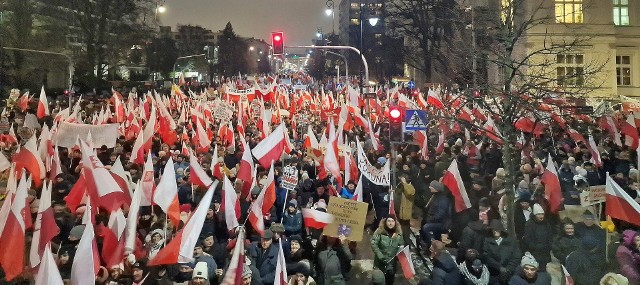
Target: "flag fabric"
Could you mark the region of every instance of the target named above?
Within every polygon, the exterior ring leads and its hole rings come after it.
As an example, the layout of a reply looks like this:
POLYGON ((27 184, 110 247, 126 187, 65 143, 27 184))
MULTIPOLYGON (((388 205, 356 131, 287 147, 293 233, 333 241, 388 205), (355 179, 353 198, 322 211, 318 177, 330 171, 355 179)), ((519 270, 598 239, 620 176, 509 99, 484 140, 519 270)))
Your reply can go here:
POLYGON ((37 275, 35 279, 35 285, 64 285, 62 278, 52 254, 51 249, 48 243, 44 249, 43 254, 41 259, 38 263, 40 264, 37 275))
POLYGON ((355 189, 354 194, 352 199, 356 201, 361 202, 363 201, 363 190, 362 175, 360 175, 355 189))
POLYGON ((240 217, 240 206, 238 198, 234 188, 231 182, 225 174, 224 180, 221 209, 224 213, 227 229, 230 231, 234 229, 239 225, 238 221, 238 217, 240 217))
POLYGON ((553 214, 557 213, 560 209, 562 205, 562 196, 560 184, 557 172, 552 158, 549 153, 547 162, 547 166, 541 178, 541 182, 545 185, 545 197, 550 205, 550 210, 553 214))
POLYGON ((588 149, 591 155, 591 159, 590 160, 596 167, 600 167, 603 165, 602 162, 601 158, 600 153, 594 140, 592 135, 589 135, 589 140, 587 146, 588 149))
MULTIPOLYGON (((213 183, 213 181, 207 174, 200 164, 198 162, 197 158, 191 153, 189 154, 190 158, 190 174, 191 184, 199 186, 207 187, 213 183)), ((212 163, 216 163, 214 160, 212 163)))
POLYGON ((640 205, 632 198, 615 182, 611 176, 607 172, 606 185, 606 201, 605 214, 614 218, 628 222, 637 226, 640 226, 640 205))
POLYGON ((143 170, 141 180, 141 188, 142 192, 141 201, 141 206, 149 206, 153 204, 153 195, 156 189, 154 171, 154 167, 152 161, 151 154, 149 151, 143 170))
POLYGON ((429 88, 427 95, 427 102, 428 104, 433 106, 438 109, 443 109, 444 105, 440 97, 434 90, 430 89, 429 88))
POLYGON ((470 201, 465 187, 460 174, 458 167, 457 160, 454 159, 451 163, 448 169, 443 176, 441 181, 451 192, 454 197, 455 203, 455 211, 458 213, 469 208, 472 206, 470 201))
POLYGON ((272 164, 264 186, 262 190, 258 196, 253 202, 250 207, 248 219, 255 230, 262 236, 264 235, 264 216, 268 214, 276 199, 275 190, 274 171, 273 164, 272 164))
POLYGON ((242 278, 245 260, 245 251, 244 246, 245 234, 244 228, 240 227, 238 233, 236 240, 234 249, 230 260, 229 265, 222 280, 221 285, 229 285, 242 284, 242 278))
POLYGON ((3 153, 0 153, 0 172, 3 172, 11 167, 11 163, 6 157, 3 153))
POLYGON ((131 253, 136 249, 135 245, 137 230, 136 232, 137 227, 138 215, 140 207, 142 196, 142 192, 140 182, 138 182, 135 189, 134 193, 132 197, 132 201, 130 206, 126 221, 125 238, 125 253, 131 253))
POLYGON ((409 246, 407 245, 401 250, 400 250, 396 256, 401 266, 405 279, 413 279, 416 273, 415 269, 413 264, 412 257, 409 246))
POLYGON ((38 187, 42 184, 42 180, 45 176, 45 169, 43 161, 41 160, 37 150, 36 138, 34 134, 18 152, 14 154, 12 160, 16 165, 16 170, 19 171, 22 169, 25 169, 31 173, 31 176, 36 187, 38 187))
MULTIPOLYGON (((97 245, 95 239, 94 228, 92 222, 87 222, 81 238, 77 246, 77 250, 72 264, 71 275, 71 285, 79 285, 94 284, 98 272, 100 267, 99 257, 97 251, 97 245)), ((85 214, 89 217, 87 220, 91 221, 91 213, 89 204, 88 202, 85 214)))
POLYGON ((39 99, 37 110, 37 114, 38 119, 41 119, 50 114, 49 110, 49 106, 45 91, 44 86, 42 86, 39 99))
POLYGON ((320 211, 315 209, 307 208, 302 208, 302 214, 304 221, 305 226, 317 229, 322 229, 334 221, 334 216, 328 213, 320 211))
POLYGON ((114 211, 124 205, 128 205, 130 202, 109 171, 105 169, 102 163, 84 141, 81 141, 82 155, 82 175, 84 176, 87 192, 91 198, 91 200, 96 205, 105 209, 109 212, 114 211))
POLYGON ((33 236, 30 251, 30 263, 32 268, 35 268, 44 258, 45 248, 49 246, 49 242, 56 236, 59 234, 59 228, 56 222, 51 204, 52 183, 45 183, 43 185, 39 202, 39 206, 34 228, 33 236))
POLYGON ((153 202, 159 206, 164 211, 175 226, 178 226, 180 221, 180 213, 178 197, 178 190, 174 165, 172 158, 170 157, 165 166, 164 171, 156 188, 156 190, 153 196, 153 202))
POLYGON ((125 239, 124 235, 126 227, 126 219, 121 209, 118 209, 110 214, 107 227, 102 229, 103 239, 101 256, 107 268, 109 268, 122 262, 125 250, 125 239))
POLYGON ((253 148, 252 153, 263 167, 266 168, 273 162, 278 161, 282 155, 284 151, 285 143, 285 126, 282 122, 269 136, 264 139, 253 148))
POLYGON ((241 180, 244 182, 250 182, 252 178, 253 171, 254 165, 253 158, 249 146, 244 139, 244 137, 240 137, 242 142, 243 152, 242 157, 240 162, 240 166, 236 178, 241 180))
POLYGON ((278 250, 278 254, 275 273, 274 285, 288 285, 287 274, 287 264, 282 246, 282 239, 278 239, 278 246, 279 246, 278 250))
POLYGON ((25 246, 25 232, 28 227, 26 214, 30 217, 29 205, 27 202, 27 192, 30 184, 27 180, 23 169, 21 178, 16 189, 15 195, 12 200, 4 200, 9 210, 5 219, 3 214, 4 224, 0 236, 0 263, 5 274, 5 279, 8 281, 12 280, 21 274, 24 270, 25 246))
POLYGON ((565 266, 561 264, 562 270, 563 270, 563 274, 565 279, 565 285, 573 285, 575 284, 573 279, 572 277, 567 270, 565 266))
POLYGON ((217 185, 219 181, 214 181, 207 191, 189 220, 185 225, 167 245, 159 251, 155 257, 149 261, 149 266, 165 264, 170 264, 192 262, 193 260, 193 250, 199 239, 203 225, 217 185))
POLYGON ((129 161, 134 163, 137 164, 143 164, 144 162, 144 132, 138 135, 133 145, 131 154, 129 160, 129 161))

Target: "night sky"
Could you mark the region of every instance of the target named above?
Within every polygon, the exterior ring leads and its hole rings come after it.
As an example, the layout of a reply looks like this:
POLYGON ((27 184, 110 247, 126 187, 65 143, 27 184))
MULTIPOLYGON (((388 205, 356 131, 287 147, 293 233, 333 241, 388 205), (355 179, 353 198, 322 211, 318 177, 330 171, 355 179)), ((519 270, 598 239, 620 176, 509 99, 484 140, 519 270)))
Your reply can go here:
MULTIPOLYGON (((326 0, 165 0, 166 12, 160 16, 161 24, 171 26, 174 31, 177 24, 185 24, 198 25, 216 31, 223 29, 226 23, 230 21, 236 34, 245 37, 253 37, 270 42, 270 32, 275 31, 283 31, 285 35, 285 45, 309 45, 315 36, 318 27, 322 28, 324 33, 330 33, 332 29, 331 21, 332 17, 325 14, 326 0)), ((334 0, 336 32, 338 29, 338 7, 340 0, 334 0)))

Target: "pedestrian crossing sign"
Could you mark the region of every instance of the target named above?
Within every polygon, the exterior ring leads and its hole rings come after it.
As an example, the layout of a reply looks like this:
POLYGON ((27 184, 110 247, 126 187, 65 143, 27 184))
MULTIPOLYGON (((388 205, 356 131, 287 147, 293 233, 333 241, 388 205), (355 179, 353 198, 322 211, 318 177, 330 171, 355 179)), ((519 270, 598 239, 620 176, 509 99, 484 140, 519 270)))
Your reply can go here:
POLYGON ((405 124, 405 131, 416 131, 427 130, 428 124, 427 116, 425 111, 421 110, 406 110, 405 119, 406 119, 405 124))

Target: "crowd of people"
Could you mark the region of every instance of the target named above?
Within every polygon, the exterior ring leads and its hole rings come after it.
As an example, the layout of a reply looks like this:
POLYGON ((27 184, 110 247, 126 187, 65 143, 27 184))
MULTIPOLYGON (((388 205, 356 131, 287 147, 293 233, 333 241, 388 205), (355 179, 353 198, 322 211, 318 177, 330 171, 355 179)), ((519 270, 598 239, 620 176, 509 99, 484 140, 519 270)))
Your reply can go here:
MULTIPOLYGON (((149 151, 155 182, 159 182, 169 160, 174 164, 181 221, 175 226, 159 206, 141 206, 138 215, 136 248, 125 253, 115 265, 107 267, 104 259, 96 277, 96 284, 222 284, 236 246, 244 242, 242 285, 274 284, 281 249, 284 256, 288 285, 349 284, 356 282, 350 274, 354 257, 363 244, 373 252, 373 269, 365 284, 396 284, 403 279, 403 269, 397 257, 399 251, 407 245, 417 254, 413 257, 429 260, 429 276, 416 276, 411 282, 421 284, 551 284, 550 264, 558 262, 565 271, 561 278, 571 277, 576 284, 640 284, 640 233, 636 225, 615 220, 616 230, 621 233, 619 245, 601 225, 605 218, 591 206, 578 217, 569 217, 551 208, 541 179, 549 153, 557 166, 564 207, 580 206, 579 193, 591 186, 604 185, 608 174, 633 198, 640 197, 640 173, 634 159, 636 152, 625 145, 617 145, 612 138, 594 128, 593 136, 598 143, 602 163, 594 164, 585 141, 578 141, 551 126, 541 134, 526 137, 526 144, 517 147, 524 152, 519 172, 507 174, 502 162, 502 145, 477 132, 467 137, 463 131, 448 130, 441 149, 438 142, 443 129, 435 119, 427 133, 428 153, 424 154, 420 146, 410 142, 397 145, 397 157, 391 157, 391 148, 384 124, 376 124, 380 142, 359 125, 343 132, 344 142, 362 141, 367 158, 380 169, 390 160, 398 178, 388 186, 377 185, 362 176, 360 186, 355 178, 340 184, 340 179, 325 171, 321 162, 303 143, 309 127, 318 138, 327 132, 330 124, 304 102, 297 111, 306 118, 302 122, 283 115, 281 120, 298 135, 292 135, 293 149, 275 163, 276 198, 270 213, 264 216, 265 231, 260 235, 247 221, 249 210, 265 185, 269 169, 257 165, 254 187, 243 197, 244 181, 236 178, 243 155, 243 140, 252 150, 263 139, 258 120, 250 116, 246 121, 236 110, 231 119, 235 142, 231 143, 217 135, 220 127, 228 123, 213 119, 208 128, 213 134, 211 146, 203 150, 190 143, 197 129, 188 121, 179 124, 176 129, 178 139, 169 143, 156 131, 149 151), (190 262, 156 266, 148 265, 186 223, 207 191, 207 187, 194 186, 189 153, 184 152, 185 146, 194 153, 197 161, 212 179, 217 179, 212 171, 217 163, 221 172, 232 181, 240 200, 238 221, 246 231, 246 240, 237 240, 238 229, 228 230, 223 210, 222 183, 218 183, 190 262), (358 246, 343 235, 332 237, 306 225, 301 210, 306 207, 324 212, 333 196, 352 200, 359 185, 363 191, 362 201, 368 204, 366 238, 358 246), (457 164, 471 207, 457 212, 455 198, 441 180, 453 160, 457 164), (290 191, 281 185, 281 173, 287 165, 298 169, 298 185, 290 191), (517 184, 513 201, 508 199, 507 176, 517 184), (514 234, 507 231, 509 208, 513 209, 514 234)), ((70 208, 65 199, 76 185, 83 172, 81 148, 56 147, 63 172, 52 178, 52 206, 59 232, 51 241, 51 249, 62 279, 71 283, 73 262, 86 225, 84 206, 70 208)), ((145 166, 130 160, 137 138, 123 135, 116 139, 115 147, 96 146, 96 155, 107 170, 117 163, 123 164, 130 192, 144 176, 145 166)), ((8 105, 2 120, 16 128, 15 142, 5 138, 11 133, 6 129, 0 146, 8 160, 32 136, 39 136, 40 130, 23 126, 26 116, 36 112, 38 102, 33 102, 26 109, 8 105)), ((83 98, 76 123, 93 123, 101 107, 117 112, 109 97, 83 98)), ((95 217, 98 252, 103 252, 110 219, 109 213, 101 208, 95 217)), ((39 120, 51 130, 57 122, 56 115, 70 104, 66 98, 50 100, 51 114, 39 120)), ((21 275, 2 284, 32 284, 36 271, 27 263, 21 275)), ((41 189, 30 185, 28 196, 32 219, 36 220, 41 189)), ((1 199, 5 202, 9 171, 4 171, 1 199)), ((178 122, 182 109, 168 105, 169 114, 178 122)), ((587 130, 583 123, 569 120, 576 130, 587 130)), ((352 143, 343 147, 356 154, 356 145, 352 143)), ((296 91, 284 95, 297 102, 296 91)), ((32 237, 27 233, 27 252, 32 237)), ((142 111, 134 116, 146 120, 142 111)), ((112 116, 105 123, 115 122, 112 116)))

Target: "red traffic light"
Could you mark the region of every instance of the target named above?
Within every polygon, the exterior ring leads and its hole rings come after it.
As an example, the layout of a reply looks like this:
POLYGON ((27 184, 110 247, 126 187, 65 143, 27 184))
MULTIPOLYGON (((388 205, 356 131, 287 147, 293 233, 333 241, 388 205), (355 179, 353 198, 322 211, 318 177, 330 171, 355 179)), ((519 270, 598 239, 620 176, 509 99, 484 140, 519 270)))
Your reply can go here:
POLYGON ((392 106, 389 110, 389 119, 391 123, 398 123, 402 122, 402 111, 400 107, 396 106, 392 106))
POLYGON ((282 39, 280 35, 275 35, 274 37, 274 41, 280 41, 282 39))
POLYGON ((284 41, 283 32, 272 32, 272 40, 273 54, 275 55, 279 55, 284 54, 284 41))

